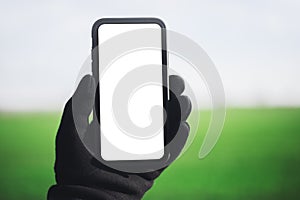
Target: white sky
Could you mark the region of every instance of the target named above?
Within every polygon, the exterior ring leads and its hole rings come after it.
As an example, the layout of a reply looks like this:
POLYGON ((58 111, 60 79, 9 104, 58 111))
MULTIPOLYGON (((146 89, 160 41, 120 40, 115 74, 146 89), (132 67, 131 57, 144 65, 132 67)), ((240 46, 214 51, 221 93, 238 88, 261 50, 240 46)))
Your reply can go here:
POLYGON ((98 1, 54 1, 50 2, 36 1, 1 1, 0 10, 0 110, 58 110, 62 108, 67 98, 71 95, 79 69, 90 52, 91 46, 91 27, 94 21, 104 16, 151 16, 158 17, 164 20, 168 28, 186 35, 201 45, 216 64, 224 83, 228 106, 300 106, 300 100, 300 20, 300 1, 257 0, 247 1, 191 1, 187 0, 117 1, 98 1))

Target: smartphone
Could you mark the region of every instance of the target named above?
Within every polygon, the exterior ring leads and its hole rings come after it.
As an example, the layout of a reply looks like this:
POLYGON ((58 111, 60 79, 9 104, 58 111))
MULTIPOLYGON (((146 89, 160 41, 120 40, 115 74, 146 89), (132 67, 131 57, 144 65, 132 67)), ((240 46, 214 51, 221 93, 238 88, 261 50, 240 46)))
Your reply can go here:
POLYGON ((167 87, 168 82, 167 75, 166 28, 162 20, 155 18, 102 18, 94 23, 92 30, 92 67, 93 75, 98 83, 94 113, 100 125, 99 135, 100 153, 102 159, 109 162, 120 161, 135 161, 158 160, 163 159, 165 150, 165 140, 167 132, 167 128, 165 124, 166 118, 168 91, 167 87), (155 113, 155 119, 149 118, 149 107, 154 106, 161 107, 155 113), (155 84, 144 85, 142 81, 151 82, 149 78, 150 74, 155 80, 155 84), (155 133, 151 134, 151 127, 154 120, 156 128, 155 133), (127 118, 137 123, 132 124, 127 118))

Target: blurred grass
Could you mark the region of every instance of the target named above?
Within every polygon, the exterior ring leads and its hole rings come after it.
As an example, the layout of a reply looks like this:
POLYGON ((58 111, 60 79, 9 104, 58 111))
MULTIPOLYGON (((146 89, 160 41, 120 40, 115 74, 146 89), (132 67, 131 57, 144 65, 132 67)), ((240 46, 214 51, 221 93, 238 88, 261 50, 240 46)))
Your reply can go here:
MULTIPOLYGON (((159 177, 154 186, 146 195, 144 199, 148 200, 165 199, 300 199, 300 109, 228 109, 223 132, 214 150, 204 160, 199 160, 197 156, 203 139, 209 117, 207 112, 201 113, 202 126, 193 144, 181 158, 174 163, 159 177)), ((59 124, 60 114, 56 113, 22 114, 2 114, 0 116, 0 153, 1 157, 0 178, 0 199, 45 199, 48 187, 54 183, 54 175, 53 171, 55 134, 59 124)))

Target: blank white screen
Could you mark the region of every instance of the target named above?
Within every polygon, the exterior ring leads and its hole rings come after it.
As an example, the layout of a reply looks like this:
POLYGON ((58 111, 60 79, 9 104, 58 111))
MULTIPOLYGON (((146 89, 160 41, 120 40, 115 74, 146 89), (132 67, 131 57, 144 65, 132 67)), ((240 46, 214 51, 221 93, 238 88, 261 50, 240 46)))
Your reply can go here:
MULTIPOLYGON (((124 133, 120 128, 116 122, 112 110, 112 103, 113 93, 115 88, 119 82, 126 74, 139 67, 150 64, 161 65, 162 63, 162 55, 161 50, 146 49, 142 50, 131 51, 131 52, 120 57, 112 62, 110 66, 104 71, 102 70, 106 67, 101 61, 101 57, 105 57, 105 51, 99 51, 99 71, 101 75, 99 76, 100 102, 101 146, 101 155, 103 159, 108 161, 127 160, 139 160, 158 159, 162 157, 164 153, 163 110, 159 117, 161 124, 161 129, 153 137, 145 139, 136 138, 124 133)), ((162 71, 157 71, 157 77, 160 77, 160 81, 161 85, 148 85, 137 90, 133 93, 130 99, 120 99, 117 101, 128 101, 128 113, 133 123, 140 127, 144 127, 152 123, 149 117, 151 107, 157 105, 163 108, 162 77, 162 71)), ((102 24, 98 30, 98 34, 99 48, 101 48, 101 44, 107 40, 119 34, 132 30, 148 28, 160 30, 160 26, 156 24, 102 24)), ((150 36, 161 42, 161 32, 159 31, 150 36)), ((149 37, 149 35, 145 36, 141 35, 138 37, 149 37)), ((145 78, 148 74, 144 74, 145 78)))

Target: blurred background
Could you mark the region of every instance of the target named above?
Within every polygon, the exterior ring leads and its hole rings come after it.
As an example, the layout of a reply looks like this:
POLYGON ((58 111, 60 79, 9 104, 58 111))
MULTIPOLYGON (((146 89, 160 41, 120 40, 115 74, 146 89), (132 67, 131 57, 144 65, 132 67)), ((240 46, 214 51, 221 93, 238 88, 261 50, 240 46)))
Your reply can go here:
POLYGON ((54 141, 64 104, 71 95, 81 66, 91 51, 91 29, 93 22, 102 17, 159 17, 165 22, 168 28, 187 36, 196 42, 206 51, 217 67, 224 84, 227 104, 227 115, 223 132, 214 150, 203 160, 198 160, 198 152, 203 140, 210 116, 209 111, 204 109, 201 116, 202 120, 197 136, 190 149, 175 163, 166 170, 143 199, 300 199, 300 143, 300 82, 299 78, 300 72, 300 2, 296 0, 226 1, 191 1, 187 0, 145 1, 130 0, 124 1, 60 1, 42 2, 30 1, 1 1, 0 12, 1 31, 0 36, 0 151, 1 158, 0 173, 0 199, 45 199, 48 187, 54 183, 54 141))

